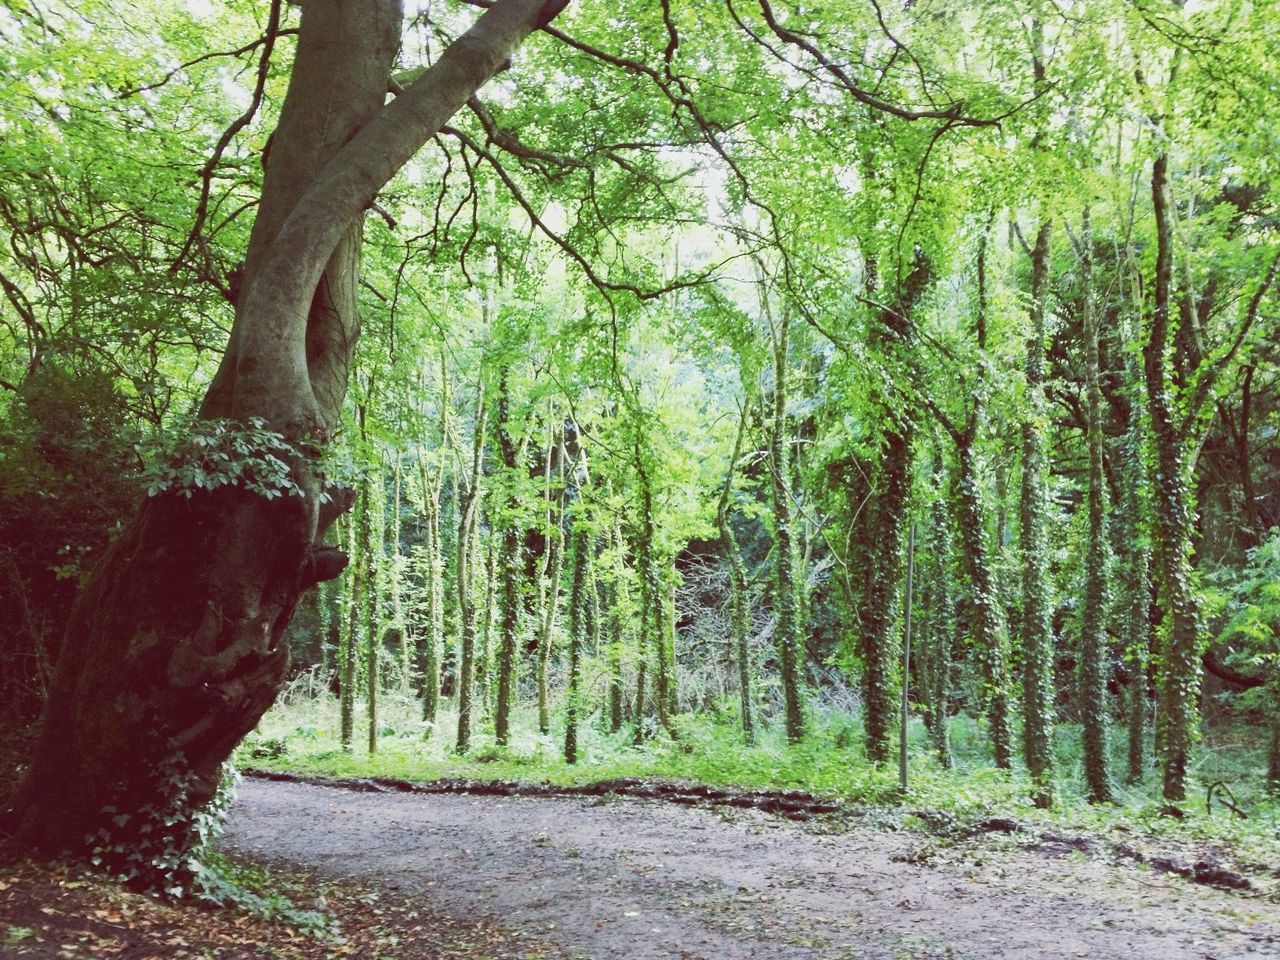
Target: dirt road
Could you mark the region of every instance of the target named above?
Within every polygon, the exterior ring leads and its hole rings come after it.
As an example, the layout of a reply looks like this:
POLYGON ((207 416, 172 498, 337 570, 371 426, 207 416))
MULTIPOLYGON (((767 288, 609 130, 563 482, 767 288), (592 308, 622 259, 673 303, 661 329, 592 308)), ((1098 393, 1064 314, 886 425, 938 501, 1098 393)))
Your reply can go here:
POLYGON ((1111 958, 1163 960, 1280 957, 1280 905, 1255 894, 1224 892, 1079 851, 1026 850, 1012 840, 949 843, 880 825, 852 823, 835 831, 751 811, 693 808, 648 800, 584 798, 528 798, 360 793, 318 786, 248 779, 241 786, 224 841, 230 849, 310 867, 335 877, 379 878, 390 890, 419 899, 432 910, 516 928, 558 948, 568 957, 602 960, 799 960, 803 958, 1111 958))

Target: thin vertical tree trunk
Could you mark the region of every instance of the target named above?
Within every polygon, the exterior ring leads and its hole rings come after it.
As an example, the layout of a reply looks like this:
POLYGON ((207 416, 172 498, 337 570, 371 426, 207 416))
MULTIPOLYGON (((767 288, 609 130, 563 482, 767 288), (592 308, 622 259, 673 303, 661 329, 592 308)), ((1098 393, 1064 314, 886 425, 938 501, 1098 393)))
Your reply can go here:
POLYGON ((620 524, 615 523, 611 537, 611 545, 614 555, 609 568, 608 581, 608 628, 609 634, 607 659, 609 672, 608 691, 608 702, 609 732, 618 733, 623 725, 625 693, 623 663, 628 600, 623 563, 624 544, 620 524))
POLYGON ((521 541, 517 521, 519 502, 515 484, 520 457, 510 431, 510 401, 509 370, 505 367, 500 373, 495 420, 495 428, 508 491, 504 510, 500 559, 501 595, 500 641, 498 651, 497 701, 495 715, 495 738, 499 746, 508 745, 510 737, 510 719, 516 696, 518 680, 517 638, 520 603, 518 581, 520 570, 521 541))
POLYGON ((737 432, 717 510, 717 520, 723 549, 729 568, 730 617, 735 657, 737 662, 740 700, 740 715, 744 739, 748 746, 755 743, 755 720, 749 656, 749 625, 747 603, 747 580, 746 569, 737 540, 729 520, 729 509, 734 477, 747 429, 751 400, 749 396, 743 398, 737 432))
POLYGON ((1175 420, 1167 359, 1173 262, 1173 215, 1168 176, 1168 156, 1162 153, 1153 161, 1151 185, 1156 227, 1156 262, 1147 340, 1143 348, 1147 401, 1157 468, 1155 480, 1155 560, 1161 599, 1169 623, 1161 652, 1160 688, 1161 700, 1157 743, 1163 764, 1163 797, 1170 801, 1184 801, 1190 749, 1196 733, 1201 674, 1198 647, 1201 630, 1199 602, 1192 582, 1191 551, 1193 524, 1182 437, 1175 420))
POLYGON ((547 529, 548 545, 540 584, 539 629, 537 641, 538 669, 537 673, 539 730, 544 735, 550 732, 549 688, 549 674, 555 627, 559 605, 560 585, 564 557, 565 459, 566 454, 563 424, 553 425, 548 445, 545 475, 549 500, 547 515, 547 529), (555 491, 551 490, 552 466, 555 462, 555 491))
POLYGON ((570 597, 570 619, 568 659, 568 678, 566 691, 564 756, 567 764, 575 764, 578 759, 578 727, 581 708, 581 659, 588 619, 587 574, 587 561, 590 545, 583 518, 577 517, 575 525, 573 543, 574 556, 570 597))
POLYGON ((955 632, 954 605, 951 582, 952 542, 942 491, 946 490, 946 479, 939 463, 933 471, 934 487, 940 493, 933 498, 929 547, 932 560, 927 604, 930 617, 929 644, 928 722, 930 739, 942 768, 953 766, 949 738, 948 709, 953 637, 955 632))
POLYGON ((481 377, 477 391, 472 460, 466 487, 460 500, 456 554, 460 644, 458 683, 458 717, 455 750, 463 755, 470 747, 473 705, 474 659, 476 632, 476 600, 474 586, 474 555, 482 479, 485 426, 484 381, 481 377))
POLYGON ((978 431, 984 420, 982 372, 985 368, 987 345, 986 243, 988 234, 985 229, 979 240, 977 262, 977 305, 975 329, 979 358, 978 383, 974 386, 964 429, 951 433, 957 448, 957 462, 955 499, 962 554, 971 585, 974 609, 973 638, 983 682, 982 697, 985 705, 996 767, 1009 770, 1013 758, 1011 713, 1009 704, 1008 641, 1004 610, 993 569, 985 529, 987 510, 982 493, 975 448, 978 431))
POLYGON ((1052 221, 1046 217, 1040 224, 1031 257, 1030 328, 1026 345, 1026 409, 1022 425, 1022 478, 1020 502, 1022 589, 1021 641, 1023 664, 1024 757, 1034 785, 1033 801, 1037 807, 1051 807, 1054 797, 1053 729, 1054 725, 1053 681, 1054 658, 1048 571, 1048 546, 1045 526, 1047 509, 1045 437, 1048 419, 1044 391, 1044 364, 1045 320, 1051 251, 1052 221))
POLYGON ((805 711, 802 686, 803 650, 798 619, 799 601, 795 570, 797 561, 791 512, 790 443, 787 414, 787 367, 789 359, 790 311, 785 309, 773 332, 774 391, 770 441, 770 465, 775 544, 775 602, 777 621, 776 631, 785 708, 785 723, 788 740, 795 744, 803 738, 805 730, 805 711))
POLYGON ((376 474, 376 482, 367 476, 364 481, 366 508, 369 512, 368 521, 360 529, 365 540, 361 547, 367 558, 367 570, 363 612, 366 662, 367 722, 367 742, 369 754, 376 753, 377 746, 380 637, 378 629, 378 601, 377 576, 380 565, 376 544, 381 545, 381 529, 374 530, 375 517, 380 518, 381 510, 374 511, 375 505, 381 505, 384 495, 380 465, 376 474))
POLYGON ((1100 385, 1098 315, 1092 287, 1092 234, 1089 210, 1086 206, 1083 215, 1080 256, 1083 279, 1083 330, 1086 356, 1087 440, 1089 454, 1088 507, 1088 543, 1086 557, 1086 583, 1082 624, 1081 659, 1081 705, 1085 770, 1090 803, 1109 803, 1113 800, 1107 753, 1107 697, 1108 649, 1105 625, 1108 571, 1107 529, 1104 498, 1102 401, 1100 385))

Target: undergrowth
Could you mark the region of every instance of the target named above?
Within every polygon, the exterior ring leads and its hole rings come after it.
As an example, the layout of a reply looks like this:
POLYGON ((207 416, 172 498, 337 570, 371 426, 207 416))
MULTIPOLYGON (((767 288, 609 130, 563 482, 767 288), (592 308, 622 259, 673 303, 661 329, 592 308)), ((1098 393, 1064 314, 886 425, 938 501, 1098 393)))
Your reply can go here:
MULTIPOLYGON (((1192 771, 1194 787, 1180 820, 1165 816, 1155 768, 1140 785, 1115 784, 1115 805, 1088 805, 1078 726, 1060 723, 1055 734, 1059 799, 1053 810, 1039 811, 1030 803, 1030 782, 1024 770, 999 771, 990 763, 985 725, 963 716, 951 720, 953 767, 944 769, 929 748, 923 724, 914 718, 910 726, 910 784, 906 796, 899 791, 897 763, 876 767, 865 760, 860 718, 845 711, 814 709, 809 735, 798 745, 788 745, 779 723, 762 730, 753 746, 745 745, 731 712, 680 715, 676 720, 679 739, 653 738, 637 746, 630 726, 615 735, 602 730, 598 714, 580 732, 579 763, 564 763, 560 731, 539 735, 532 711, 516 711, 513 742, 504 749, 493 745, 492 730, 481 720, 472 750, 461 756, 452 751, 455 717, 445 710, 431 731, 419 717, 420 704, 409 695, 381 694, 378 751, 371 756, 363 744, 345 752, 338 741, 338 701, 313 685, 284 696, 241 747, 236 762, 242 766, 344 778, 378 776, 420 781, 448 778, 539 781, 566 787, 625 777, 674 779, 747 789, 801 790, 853 804, 929 812, 930 819, 959 823, 1003 815, 1054 829, 1156 833, 1167 840, 1222 843, 1248 850, 1253 859, 1280 863, 1280 807, 1264 794, 1265 748, 1237 728, 1205 736, 1192 771), (1214 782, 1225 781, 1249 816, 1241 820, 1219 805, 1206 814, 1205 789, 1214 782)), ((1113 770, 1123 772, 1123 742, 1113 741, 1113 770)))

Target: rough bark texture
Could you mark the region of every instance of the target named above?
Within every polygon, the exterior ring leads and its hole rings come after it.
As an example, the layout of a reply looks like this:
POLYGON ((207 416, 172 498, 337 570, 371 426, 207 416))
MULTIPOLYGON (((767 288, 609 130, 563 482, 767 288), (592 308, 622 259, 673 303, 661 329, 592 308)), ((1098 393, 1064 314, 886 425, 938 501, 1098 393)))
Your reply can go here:
MULTIPOLYGON (((948 718, 953 638, 955 634, 955 603, 952 586, 953 549, 950 523, 943 496, 939 495, 933 500, 928 544, 931 561, 925 602, 929 617, 922 663, 927 664, 922 681, 928 707, 926 722, 930 739, 941 766, 949 769, 952 765, 948 718)), ((946 490, 946 478, 941 468, 933 471, 935 491, 946 490)))
POLYGON ((1098 318, 1091 285, 1092 236, 1087 208, 1082 229, 1081 267, 1084 278, 1083 304, 1084 314, 1083 329, 1086 359, 1086 409, 1089 474, 1087 497, 1088 521, 1088 538, 1080 662, 1081 714, 1085 769, 1090 803, 1112 802, 1112 790, 1108 765, 1106 734, 1108 713, 1106 684, 1109 671, 1108 644, 1105 624, 1108 574, 1107 528, 1104 501, 1102 400, 1100 387, 1098 318))
POLYGON ((269 500, 236 485, 196 493, 189 499, 173 490, 148 499, 88 580, 72 614, 31 766, 4 819, 18 843, 47 851, 86 849, 103 832, 132 852, 186 850, 196 842, 196 812, 217 790, 222 762, 275 698, 289 665, 281 636, 302 591, 341 572, 346 555, 323 545, 323 533, 350 498, 324 504, 308 459, 329 438, 342 401, 357 328, 354 309, 361 216, 381 187, 504 64, 520 41, 564 6, 559 0, 499 0, 397 100, 383 107, 390 66, 399 45, 402 11, 398 0, 351 3, 309 0, 304 6, 293 75, 272 147, 230 343, 201 415, 243 421, 259 416, 302 451, 290 465, 299 493, 269 500))
POLYGON ((458 719, 455 747, 460 755, 469 749, 473 716, 475 647, 477 627, 477 601, 475 588, 476 556, 478 549, 478 530, 483 463, 485 424, 484 390, 482 380, 477 396, 471 465, 459 506, 456 564, 460 631, 459 632, 458 719))
POLYGON ((1021 644, 1023 659, 1023 689, 1024 755, 1034 786, 1033 802, 1044 808, 1052 804, 1054 791, 1053 758, 1053 643, 1049 589, 1046 520, 1047 508, 1045 434, 1047 427, 1047 407, 1044 394, 1045 307, 1047 302, 1052 230, 1052 220, 1046 219, 1040 224, 1031 258, 1030 325, 1026 347, 1026 407, 1022 427, 1022 477, 1020 505, 1022 588, 1021 644))
POLYGON ((589 618, 588 603, 587 565, 590 545, 585 529, 580 520, 574 532, 573 544, 574 556, 570 597, 570 625, 568 643, 568 681, 566 693, 566 707, 564 753, 566 763, 575 764, 578 758, 578 726, 582 703, 581 688, 581 657, 589 618))
POLYGON ((733 479, 741 452, 749 417, 750 399, 746 398, 743 402, 737 433, 717 511, 717 519, 722 545, 729 567, 730 614, 734 650, 738 668, 741 720, 745 742, 749 745, 755 743, 755 721, 749 657, 749 624, 747 604, 747 572, 736 537, 729 521, 729 504, 732 493, 733 479))
POLYGON ((560 587, 564 558, 564 536, 565 492, 564 477, 566 453, 563 424, 558 424, 553 427, 546 453, 545 484, 549 502, 547 514, 547 550, 539 586, 539 607, 537 648, 538 660, 537 678, 539 730, 544 735, 550 732, 549 686, 550 664, 560 597, 560 587), (554 493, 552 487, 553 471, 555 478, 554 493))
POLYGON ((802 674, 803 647, 800 634, 799 611, 799 590, 796 576, 797 556, 791 509, 790 444, 786 410, 787 396, 786 370, 789 357, 790 314, 785 312, 776 330, 774 346, 774 384, 772 421, 770 433, 770 465, 775 545, 775 605, 777 621, 776 631, 785 708, 785 723, 788 740, 795 744, 803 738, 805 727, 802 674))
POLYGON ((1199 645, 1201 633, 1199 604, 1193 584, 1190 555, 1193 527, 1182 437, 1176 424, 1166 356, 1169 340, 1173 228, 1167 156, 1162 154, 1153 162, 1152 193, 1157 232, 1156 264, 1147 342, 1143 348, 1148 410, 1156 455, 1155 500, 1155 559, 1161 599, 1168 622, 1161 658, 1160 689, 1161 706, 1157 742, 1163 765, 1163 796, 1172 802, 1185 799, 1189 752, 1197 730, 1200 671, 1199 645))
POLYGON ((962 554, 971 585, 974 609, 973 638, 983 682, 982 696, 987 713, 996 767, 1008 770, 1012 764, 1012 729, 1009 702, 1008 653, 1007 627, 985 532, 985 518, 988 511, 984 501, 976 456, 975 443, 984 417, 982 371, 985 367, 987 344, 986 299, 986 233, 980 238, 977 260, 977 304, 975 330, 979 359, 979 372, 963 429, 952 432, 957 454, 956 488, 954 494, 962 554))
MULTIPOLYGON (((516 521, 518 502, 514 493, 509 493, 506 504, 508 515, 503 518, 501 555, 499 560, 501 580, 501 609, 497 672, 497 694, 495 714, 495 737, 499 746, 509 743, 511 711, 514 705, 517 687, 517 635, 519 623, 519 584, 521 540, 516 521)), ((508 372, 504 370, 500 378, 496 405, 495 428, 504 471, 509 483, 515 478, 519 460, 517 447, 511 435, 509 414, 510 398, 508 372)))
MULTIPOLYGON (((901 400, 896 399, 883 410, 883 447, 877 463, 868 465, 874 488, 863 510, 865 516, 859 547, 862 580, 858 613, 858 644, 862 662, 863 715, 868 759, 877 764, 889 760, 890 736, 897 699, 898 638, 895 629, 903 566, 903 550, 912 474, 914 430, 909 413, 902 410, 901 400)), ((896 362, 907 361, 913 343, 910 312, 927 287, 930 275, 928 260, 918 257, 892 308, 881 311, 873 336, 873 345, 896 362)))

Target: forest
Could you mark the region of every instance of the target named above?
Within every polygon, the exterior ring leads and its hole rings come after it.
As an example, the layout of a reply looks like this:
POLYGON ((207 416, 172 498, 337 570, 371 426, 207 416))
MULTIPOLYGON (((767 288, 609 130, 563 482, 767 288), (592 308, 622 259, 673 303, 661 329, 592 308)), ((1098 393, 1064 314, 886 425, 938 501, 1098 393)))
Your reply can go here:
MULTIPOLYGON (((1075 856, 1134 835, 1182 853, 1134 855, 1187 880, 1247 889, 1275 947, 1280 811, 1280 192, 1280 8, 1271 0, 633 0, 366 0, 3 0, 0 19, 0 838, 34 891, 49 863, 88 863, 131 886, 268 913, 256 867, 236 858, 279 791, 301 812, 320 789, 504 795, 585 811, 583 795, 821 818, 875 810, 934 837, 1072 830, 1075 856)), ((704 944, 693 954, 555 941, 597 956, 772 956, 762 933, 744 954, 704 944)), ((39 926, 0 922, 0 942, 41 957, 39 926)), ((318 826, 300 853, 276 835, 273 854, 307 867, 326 841, 318 826)), ((1155 942, 1126 956, 1182 956, 1155 942)))

